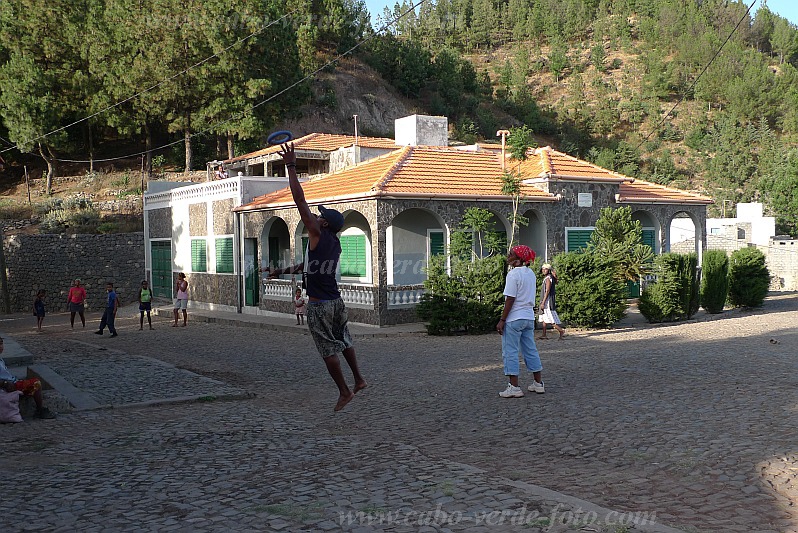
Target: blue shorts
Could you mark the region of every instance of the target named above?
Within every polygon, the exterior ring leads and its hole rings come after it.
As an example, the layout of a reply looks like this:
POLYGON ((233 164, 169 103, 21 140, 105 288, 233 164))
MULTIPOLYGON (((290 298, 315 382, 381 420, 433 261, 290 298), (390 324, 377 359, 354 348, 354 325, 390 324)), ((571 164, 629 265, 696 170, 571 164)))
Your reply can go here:
POLYGON ((502 336, 502 351, 504 367, 504 375, 509 376, 518 376, 520 371, 519 353, 523 354, 524 361, 528 370, 532 372, 540 372, 543 367, 534 341, 535 321, 528 319, 520 319, 510 322, 506 322, 502 336))

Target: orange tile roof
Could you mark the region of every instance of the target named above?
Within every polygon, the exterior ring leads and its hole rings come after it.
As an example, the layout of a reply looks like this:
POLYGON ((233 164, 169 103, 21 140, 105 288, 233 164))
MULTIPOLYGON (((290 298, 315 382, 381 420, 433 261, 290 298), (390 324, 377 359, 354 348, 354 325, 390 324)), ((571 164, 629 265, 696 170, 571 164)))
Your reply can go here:
MULTIPOLYGON (((309 203, 318 203, 341 200, 383 197, 447 198, 492 198, 509 200, 509 196, 502 194, 501 168, 500 159, 496 154, 488 152, 470 152, 442 147, 403 147, 390 153, 342 171, 317 178, 303 184, 304 195, 309 203)), ((251 203, 237 208, 242 211, 283 206, 294 205, 290 190, 286 188, 254 199, 251 203)), ((532 185, 523 185, 522 194, 527 200, 555 201, 555 197, 532 185)))
MULTIPOLYGON (((355 136, 347 135, 312 133, 293 141, 295 149, 299 151, 304 150, 331 152, 344 147, 352 146, 355 141, 355 136)), ((395 149, 400 148, 393 139, 387 138, 364 137, 358 136, 358 146, 369 148, 395 149)), ((277 145, 264 148, 260 150, 225 160, 224 163, 231 163, 277 152, 281 147, 277 145)))
POLYGON ((633 179, 561 152, 554 150, 550 147, 543 147, 531 151, 528 159, 521 164, 521 171, 528 176, 534 176, 538 179, 548 179, 555 178, 559 180, 588 181, 600 181, 621 183, 621 182, 634 180, 633 179))
MULTIPOLYGON (((383 197, 445 198, 450 199, 482 198, 509 199, 501 190, 501 156, 492 150, 486 150, 473 152, 443 147, 411 147, 407 146, 336 173, 325 175, 304 183, 303 188, 307 202, 313 203, 383 197)), ((535 176, 522 185, 522 193, 527 201, 555 201, 555 196, 540 189, 533 182, 544 180, 601 181, 619 184, 618 203, 659 203, 708 204, 714 201, 708 197, 627 177, 546 147, 532 151, 528 160, 521 163, 520 170, 527 176, 535 176)), ((294 205, 290 190, 286 188, 257 198, 237 210, 243 211, 294 205)), ((509 159, 506 168, 511 169, 517 166, 509 159)))
POLYGON ((715 202, 710 198, 702 195, 660 185, 629 177, 603 168, 555 150, 549 147, 544 147, 532 151, 529 158, 521 164, 521 170, 528 176, 538 176, 530 182, 555 178, 559 180, 584 181, 601 181, 619 184, 618 203, 672 203, 695 204, 709 204, 715 202))
POLYGON ((687 204, 710 204, 715 202, 712 198, 698 194, 653 183, 642 180, 636 179, 630 183, 621 183, 617 197, 618 203, 664 203, 687 204))

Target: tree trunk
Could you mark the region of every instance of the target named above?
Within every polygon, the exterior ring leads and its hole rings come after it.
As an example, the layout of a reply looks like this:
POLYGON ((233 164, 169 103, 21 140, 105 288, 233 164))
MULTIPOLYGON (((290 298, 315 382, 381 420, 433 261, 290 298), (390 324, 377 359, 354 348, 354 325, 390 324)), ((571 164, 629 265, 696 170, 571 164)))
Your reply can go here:
POLYGON ((218 159, 222 156, 222 142, 223 140, 221 135, 216 135, 216 149, 215 158, 218 159))
POLYGON ((227 134, 227 146, 228 158, 231 159, 235 157, 234 142, 233 134, 229 131, 227 134))
POLYGON ((44 149, 40 143, 38 145, 40 154, 47 164, 46 187, 46 194, 48 195, 52 194, 52 187, 53 179, 55 175, 55 164, 54 155, 48 145, 46 147, 49 155, 45 155, 44 149))
POLYGON ((0 228, 0 298, 2 298, 3 304, 3 310, 5 314, 11 314, 10 297, 8 286, 7 273, 4 248, 4 234, 0 228))
POLYGON ((187 126, 184 132, 185 146, 185 174, 188 175, 192 168, 192 153, 190 125, 190 114, 187 114, 187 126))

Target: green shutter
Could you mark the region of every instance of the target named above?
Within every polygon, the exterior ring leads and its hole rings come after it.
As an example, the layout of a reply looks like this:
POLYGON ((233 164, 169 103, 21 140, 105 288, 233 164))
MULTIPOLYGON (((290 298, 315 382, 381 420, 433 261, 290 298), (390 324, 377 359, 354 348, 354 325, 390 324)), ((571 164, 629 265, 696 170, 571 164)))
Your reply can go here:
POLYGON ((350 236, 341 236, 340 239, 342 252, 340 258, 340 264, 341 276, 356 277, 366 277, 366 240, 364 235, 352 235, 350 236))
POLYGON ((567 232, 567 240, 566 247, 567 251, 571 252, 585 249, 591 237, 593 230, 591 229, 569 229, 567 232))
POLYGON ((233 239, 232 238, 218 238, 216 241, 216 273, 234 273, 233 239))
POLYGON ((652 251, 656 252, 655 242, 656 238, 656 231, 652 229, 642 229, 642 243, 651 247, 652 251))
POLYGON ((207 242, 203 239, 191 240, 191 258, 192 272, 207 272, 207 242))
POLYGON ((445 253, 445 249, 444 236, 443 232, 437 231, 433 232, 430 232, 429 235, 430 256, 432 257, 446 254, 445 253))
POLYGON ((308 236, 302 236, 301 239, 301 255, 303 263, 305 259, 305 254, 308 248, 309 238, 308 236))

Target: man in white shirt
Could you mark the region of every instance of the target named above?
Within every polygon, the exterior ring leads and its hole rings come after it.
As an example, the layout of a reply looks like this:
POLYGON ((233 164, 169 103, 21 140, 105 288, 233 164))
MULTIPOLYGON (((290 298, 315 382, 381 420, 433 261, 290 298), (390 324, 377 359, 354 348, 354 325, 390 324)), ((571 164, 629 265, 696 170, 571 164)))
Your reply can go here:
POLYGON ((535 317, 534 310, 537 286, 535 273, 527 266, 535 259, 535 253, 528 246, 518 245, 511 249, 507 257, 507 263, 513 268, 508 272, 504 291, 505 303, 501 318, 497 324, 496 329, 502 336, 502 351, 504 366, 504 372, 509 382, 506 389, 498 394, 504 398, 517 398, 525 396, 517 381, 520 370, 519 351, 523 353, 526 368, 533 373, 534 382, 528 387, 528 391, 541 394, 545 392, 542 376, 542 364, 534 340, 535 317))

